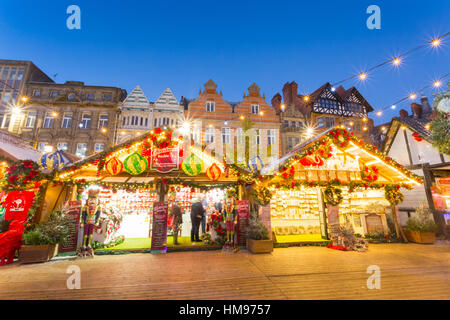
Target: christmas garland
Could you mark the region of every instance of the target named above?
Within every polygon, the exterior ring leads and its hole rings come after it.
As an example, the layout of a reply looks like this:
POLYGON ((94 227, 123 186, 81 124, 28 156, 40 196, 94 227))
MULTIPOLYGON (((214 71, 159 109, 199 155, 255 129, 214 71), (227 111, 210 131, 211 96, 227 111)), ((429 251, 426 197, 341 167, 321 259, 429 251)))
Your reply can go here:
POLYGON ((387 185, 383 188, 385 188, 385 197, 386 199, 390 204, 394 206, 400 203, 404 200, 404 196, 401 191, 399 186, 389 185, 387 185))
POLYGON ((364 181, 373 182, 375 182, 377 179, 378 181, 378 173, 379 171, 377 167, 375 166, 367 167, 369 166, 364 166, 363 170, 361 170, 361 176, 364 181))
POLYGON ((261 206, 265 206, 270 203, 270 201, 272 198, 272 193, 267 187, 260 185, 256 186, 252 193, 253 198, 257 204, 261 206))
POLYGON ((331 186, 327 186, 329 187, 326 187, 323 193, 324 195, 324 199, 325 203, 332 206, 336 206, 340 204, 343 200, 342 191, 340 188, 338 188, 331 186))

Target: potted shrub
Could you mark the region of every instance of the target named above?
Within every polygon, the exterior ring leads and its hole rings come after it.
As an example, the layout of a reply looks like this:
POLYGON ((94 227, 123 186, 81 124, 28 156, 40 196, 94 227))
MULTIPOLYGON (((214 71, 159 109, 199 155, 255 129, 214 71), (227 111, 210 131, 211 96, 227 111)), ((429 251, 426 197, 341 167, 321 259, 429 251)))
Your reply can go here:
POLYGON ((247 230, 247 249, 252 253, 271 253, 273 250, 273 242, 270 238, 269 233, 266 227, 259 218, 257 214, 253 214, 250 218, 247 230))
POLYGON ((409 241, 417 243, 430 244, 435 243, 435 234, 438 229, 438 227, 432 218, 432 213, 430 209, 426 208, 418 208, 415 215, 408 219, 405 230, 406 236, 409 241))
POLYGON ((23 235, 23 240, 24 244, 19 251, 19 263, 27 263, 46 262, 52 259, 58 253, 58 245, 66 241, 69 233, 69 225, 72 219, 68 216, 58 212, 53 212, 46 221, 34 226, 31 230, 26 231, 23 235))

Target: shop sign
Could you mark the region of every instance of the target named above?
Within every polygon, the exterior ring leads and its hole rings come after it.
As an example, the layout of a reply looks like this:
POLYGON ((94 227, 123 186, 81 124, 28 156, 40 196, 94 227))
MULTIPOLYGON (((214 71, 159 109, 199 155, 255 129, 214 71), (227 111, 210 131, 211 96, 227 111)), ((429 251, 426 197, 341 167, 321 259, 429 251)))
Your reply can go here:
POLYGON ((65 207, 64 205, 63 211, 66 215, 70 216, 72 220, 69 225, 69 233, 66 242, 59 245, 58 252, 75 252, 77 249, 78 238, 80 218, 81 205, 81 201, 80 200, 76 201, 70 201, 66 202, 65 207))
POLYGON ((6 203, 5 220, 13 220, 24 221, 27 219, 28 211, 32 204, 35 194, 31 191, 11 191, 7 196, 5 202, 6 203))
POLYGON ((238 200, 237 203, 237 212, 238 216, 237 227, 237 242, 238 246, 246 246, 247 232, 249 216, 249 201, 247 200, 238 200))
POLYGON ((165 253, 167 250, 167 235, 168 213, 168 204, 163 202, 154 202, 153 209, 153 222, 152 226, 151 249, 151 253, 165 253))
POLYGON ((270 240, 271 239, 272 239, 271 220, 270 208, 270 204, 267 204, 269 205, 259 207, 259 216, 262 222, 266 227, 269 233, 270 240))
POLYGON ((151 169, 160 172, 167 172, 178 169, 179 163, 179 152, 178 147, 179 146, 171 148, 162 148, 164 149, 153 148, 151 152, 151 159, 150 163, 151 165, 151 169))

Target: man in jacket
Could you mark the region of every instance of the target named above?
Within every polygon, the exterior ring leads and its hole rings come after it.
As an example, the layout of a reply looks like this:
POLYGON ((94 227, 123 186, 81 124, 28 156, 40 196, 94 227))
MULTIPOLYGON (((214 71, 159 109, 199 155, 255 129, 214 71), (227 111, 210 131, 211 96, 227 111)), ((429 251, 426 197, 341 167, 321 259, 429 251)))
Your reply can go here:
POLYGON ((199 230, 200 224, 205 214, 205 210, 200 200, 201 199, 196 198, 193 202, 191 208, 191 220, 192 224, 191 235, 191 242, 200 242, 199 235, 199 230))

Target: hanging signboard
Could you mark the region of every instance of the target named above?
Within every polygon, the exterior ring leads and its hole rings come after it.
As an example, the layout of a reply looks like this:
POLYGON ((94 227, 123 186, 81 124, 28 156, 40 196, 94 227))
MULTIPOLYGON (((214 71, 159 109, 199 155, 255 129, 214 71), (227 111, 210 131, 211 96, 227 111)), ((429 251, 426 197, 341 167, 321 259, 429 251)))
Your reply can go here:
POLYGON ((179 152, 178 147, 179 146, 171 148, 162 148, 164 149, 153 148, 151 151, 151 159, 150 166, 151 164, 151 169, 160 172, 169 172, 178 168, 179 162, 179 152))
POLYGON ((237 224, 237 245, 240 246, 246 246, 247 232, 249 216, 249 201, 247 200, 238 200, 237 202, 236 200, 237 208, 237 213, 238 217, 237 224))
POLYGON ((269 233, 269 236, 271 240, 272 238, 271 221, 270 208, 270 204, 267 204, 269 205, 259 207, 259 217, 264 225, 265 225, 269 233))
POLYGON ((78 236, 80 223, 80 219, 81 201, 80 200, 76 201, 67 201, 63 209, 63 213, 64 213, 72 218, 69 227, 69 233, 66 242, 59 245, 58 252, 74 252, 77 250, 78 236))
POLYGON ((168 207, 167 203, 161 202, 154 202, 153 207, 153 221, 152 225, 151 248, 151 253, 165 253, 167 250, 167 234, 168 212, 168 207))

